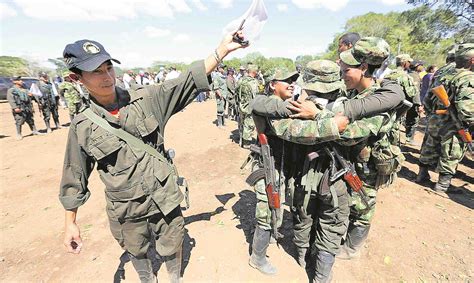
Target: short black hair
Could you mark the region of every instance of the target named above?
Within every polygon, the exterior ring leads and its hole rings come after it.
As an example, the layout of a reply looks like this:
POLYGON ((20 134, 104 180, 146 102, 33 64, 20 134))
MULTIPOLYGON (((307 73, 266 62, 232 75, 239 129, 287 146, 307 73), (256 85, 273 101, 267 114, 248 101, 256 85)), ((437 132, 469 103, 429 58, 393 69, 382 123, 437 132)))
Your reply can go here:
POLYGON ((70 71, 78 75, 82 75, 82 70, 79 69, 75 67, 74 67, 70 69, 70 71))
POLYGON ((350 45, 354 46, 357 41, 361 38, 359 34, 355 32, 344 33, 339 39, 339 42, 344 44, 345 45, 349 46, 350 45))

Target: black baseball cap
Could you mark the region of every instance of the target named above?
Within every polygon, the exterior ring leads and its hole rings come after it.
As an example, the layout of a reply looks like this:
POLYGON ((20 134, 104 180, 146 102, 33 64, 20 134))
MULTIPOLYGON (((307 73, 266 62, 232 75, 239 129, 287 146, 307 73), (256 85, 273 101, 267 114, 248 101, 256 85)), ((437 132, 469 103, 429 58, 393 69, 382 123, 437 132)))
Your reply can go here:
POLYGON ((110 55, 101 44, 93 40, 83 39, 67 45, 66 46, 63 52, 63 56, 67 66, 70 70, 74 68, 79 69, 83 71, 92 71, 96 69, 103 63, 109 60, 111 60, 119 64, 121 62, 113 58, 110 55))

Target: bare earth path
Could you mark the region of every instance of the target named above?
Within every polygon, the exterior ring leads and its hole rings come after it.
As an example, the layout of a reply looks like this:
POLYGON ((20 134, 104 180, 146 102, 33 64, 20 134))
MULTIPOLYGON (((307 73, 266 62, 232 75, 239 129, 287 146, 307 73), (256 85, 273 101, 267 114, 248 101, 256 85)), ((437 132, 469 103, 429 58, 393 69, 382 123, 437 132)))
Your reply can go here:
MULTIPOLYGON (((103 186, 95 172, 90 179, 91 198, 79 211, 79 221, 85 246, 80 255, 67 254, 62 247, 64 211, 57 198, 68 128, 60 129, 44 136, 27 136, 21 141, 15 141, 13 120, 8 103, 0 103, 0 282, 111 282, 122 252, 110 233, 104 207, 103 186)), ((294 248, 291 242, 291 219, 289 213, 285 213, 284 238, 280 246, 270 245, 268 257, 280 271, 278 277, 267 277, 248 266, 249 246, 254 228, 255 195, 243 180, 249 172, 238 169, 248 152, 240 147, 230 139, 236 127, 235 122, 230 122, 222 131, 215 126, 215 101, 193 103, 184 111, 173 117, 166 129, 165 139, 167 148, 173 148, 177 151, 176 163, 181 174, 187 177, 191 191, 191 208, 183 212, 186 218, 184 282, 307 282, 306 272, 298 266, 292 256, 294 248)), ((473 162, 465 158, 453 183, 462 193, 448 195, 435 193, 413 182, 417 172, 418 147, 406 147, 407 161, 397 182, 391 188, 380 191, 374 223, 361 258, 351 261, 336 261, 333 282, 428 281, 445 281, 472 282, 474 278, 474 175, 473 162)), ((138 278, 129 262, 126 266, 126 282, 137 282, 138 278)), ((161 282, 168 282, 164 265, 159 272, 161 282)), ((44 129, 44 124, 36 112, 35 120, 39 129, 44 129)), ((67 111, 61 110, 61 122, 67 123, 67 111)), ((30 134, 26 124, 22 132, 30 134)), ((422 135, 418 131, 417 140, 421 141, 422 135)), ((432 179, 436 180, 437 174, 431 172, 432 179)))

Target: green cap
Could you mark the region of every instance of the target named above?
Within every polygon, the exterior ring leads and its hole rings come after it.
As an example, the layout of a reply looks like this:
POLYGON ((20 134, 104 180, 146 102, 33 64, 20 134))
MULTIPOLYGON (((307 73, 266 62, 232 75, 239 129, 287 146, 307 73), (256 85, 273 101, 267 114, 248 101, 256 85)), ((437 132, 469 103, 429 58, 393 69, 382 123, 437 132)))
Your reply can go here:
POLYGON ((249 64, 247 67, 247 71, 250 72, 254 71, 258 71, 258 69, 259 69, 257 65, 253 64, 249 64))
POLYGON ((327 60, 315 60, 309 62, 303 70, 300 77, 298 79, 297 83, 302 89, 314 91, 320 93, 328 93, 340 89, 344 88, 344 84, 340 78, 340 69, 338 65, 334 62, 327 60))
POLYGON ((460 44, 455 52, 455 58, 469 58, 474 56, 474 43, 462 43, 464 44, 460 44))
POLYGON ((341 61, 348 65, 355 66, 365 63, 372 65, 381 65, 385 59, 389 56, 390 52, 390 47, 384 39, 376 37, 365 37, 356 42, 354 47, 341 53, 340 56, 341 61))
POLYGON ((410 56, 409 54, 400 54, 396 56, 396 62, 397 64, 403 62, 412 62, 413 60, 410 56))
POLYGON ((269 81, 286 81, 290 80, 292 81, 296 81, 299 76, 299 73, 296 71, 290 72, 286 69, 275 69, 274 73, 273 74, 269 79, 269 81))

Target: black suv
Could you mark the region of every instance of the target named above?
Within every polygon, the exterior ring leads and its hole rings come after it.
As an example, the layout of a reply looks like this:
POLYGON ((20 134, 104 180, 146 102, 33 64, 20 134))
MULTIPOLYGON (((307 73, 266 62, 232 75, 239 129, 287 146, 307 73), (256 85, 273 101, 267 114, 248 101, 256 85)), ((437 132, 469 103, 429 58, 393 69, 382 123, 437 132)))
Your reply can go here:
POLYGON ((14 85, 9 77, 0 77, 0 100, 5 100, 6 98, 8 89, 12 87, 14 85))

